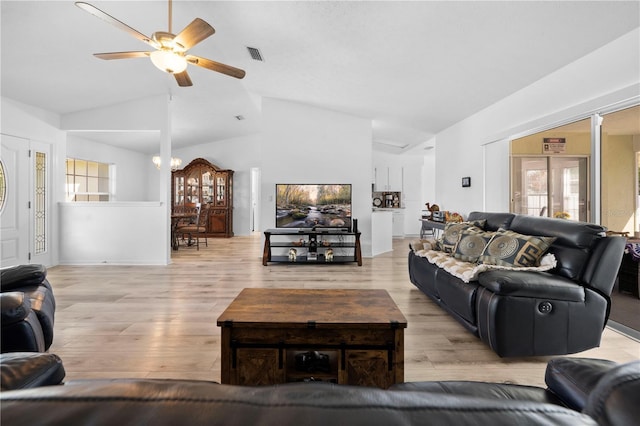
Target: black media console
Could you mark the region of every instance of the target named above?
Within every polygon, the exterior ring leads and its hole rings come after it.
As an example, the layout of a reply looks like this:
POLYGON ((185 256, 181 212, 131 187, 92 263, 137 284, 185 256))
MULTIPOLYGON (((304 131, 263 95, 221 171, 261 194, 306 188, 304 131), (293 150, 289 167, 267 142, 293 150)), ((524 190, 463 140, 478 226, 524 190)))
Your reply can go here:
POLYGON ((308 264, 312 263, 323 264, 357 262, 358 266, 362 266, 362 261, 360 241, 360 232, 352 232, 335 228, 295 229, 278 228, 265 230, 265 242, 263 254, 263 265, 267 266, 268 262, 274 262, 297 264, 308 264))

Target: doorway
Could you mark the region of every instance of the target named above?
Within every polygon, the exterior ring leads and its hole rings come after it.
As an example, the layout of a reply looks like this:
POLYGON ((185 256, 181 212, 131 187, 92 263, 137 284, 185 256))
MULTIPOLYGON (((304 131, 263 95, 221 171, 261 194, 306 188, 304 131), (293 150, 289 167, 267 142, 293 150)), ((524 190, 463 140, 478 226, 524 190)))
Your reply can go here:
POLYGON ((582 221, 590 221, 589 209, 589 195, 588 157, 541 156, 522 157, 512 157, 512 170, 511 189, 512 211, 519 214, 553 217, 557 217, 582 221))
POLYGON ((250 217, 250 222, 249 226, 250 232, 255 232, 260 230, 260 225, 259 221, 260 215, 260 198, 261 174, 259 168, 251 168, 251 194, 250 217))
POLYGON ((1 154, 0 165, 2 169, 0 186, 3 190, 0 212, 1 233, 0 244, 0 266, 4 267, 32 263, 51 264, 50 238, 51 234, 50 185, 51 168, 50 145, 13 136, 1 134, 1 154))

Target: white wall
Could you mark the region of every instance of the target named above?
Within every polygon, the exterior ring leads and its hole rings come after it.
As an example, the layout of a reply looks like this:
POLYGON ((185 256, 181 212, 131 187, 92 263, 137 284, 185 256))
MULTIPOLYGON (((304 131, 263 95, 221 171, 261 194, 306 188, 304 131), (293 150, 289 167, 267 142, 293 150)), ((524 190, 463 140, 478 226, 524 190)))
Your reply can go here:
POLYGON ((105 163, 114 164, 116 171, 115 181, 116 185, 115 192, 115 201, 144 201, 159 200, 159 198, 149 198, 148 179, 151 160, 150 156, 139 152, 116 147, 75 136, 70 132, 67 139, 67 157, 105 163))
POLYGON ((234 204, 233 217, 233 227, 234 235, 250 235, 251 168, 256 167, 261 168, 261 156, 262 148, 258 134, 249 136, 218 141, 175 150, 172 155, 183 160, 182 167, 186 166, 191 161, 196 158, 203 158, 223 169, 230 169, 234 171, 233 182, 233 200, 234 204))
MULTIPOLYGON (((127 197, 132 197, 133 201, 109 203, 60 203, 60 228, 64 234, 60 244, 60 262, 67 264, 96 264, 105 263, 128 264, 166 264, 170 262, 170 209, 168 203, 170 191, 168 161, 163 161, 162 170, 155 170, 149 156, 130 153, 133 158, 126 160, 124 152, 114 149, 103 149, 103 153, 126 167, 126 177, 116 177, 118 182, 135 187, 124 191, 127 197), (149 198, 150 186, 156 186, 156 198, 149 198), (135 163, 139 165, 139 171, 131 170, 135 163), (128 178, 139 179, 129 182, 128 178), (142 201, 151 199, 155 202, 142 201)), ((70 131, 157 131, 159 135, 159 150, 161 155, 168 160, 170 148, 171 103, 167 96, 163 95, 66 115, 61 119, 61 128, 70 131)), ((75 152, 87 153, 82 146, 84 141, 75 140, 70 144, 75 152)), ((63 165, 65 156, 61 156, 58 160, 63 165)))
POLYGON ((115 202, 111 203, 87 202, 85 203, 60 203, 60 231, 63 236, 60 243, 60 264, 133 264, 138 265, 143 264, 166 265, 165 246, 158 241, 163 235, 157 230, 166 228, 163 214, 164 206, 159 202, 115 202))
POLYGON ((482 210, 484 202, 493 209, 498 207, 492 200, 497 196, 502 197, 500 210, 509 211, 508 199, 494 193, 492 187, 487 188, 486 199, 483 190, 485 172, 488 180, 508 182, 509 172, 508 156, 501 156, 498 162, 488 157, 483 165, 483 145, 536 127, 544 123, 551 123, 594 111, 601 107, 640 95, 640 28, 624 36, 487 108, 436 135, 436 167, 437 179, 436 200, 442 209, 456 211, 465 215, 474 210, 482 210), (462 188, 459 181, 464 176, 472 176, 472 188, 462 188))
POLYGON ((352 217, 358 220, 358 227, 361 232, 362 256, 371 257, 371 176, 372 154, 372 127, 371 120, 291 102, 264 97, 262 105, 262 120, 263 126, 262 141, 262 209, 260 222, 263 229, 275 228, 275 184, 280 183, 315 183, 319 184, 342 183, 352 183, 352 217))

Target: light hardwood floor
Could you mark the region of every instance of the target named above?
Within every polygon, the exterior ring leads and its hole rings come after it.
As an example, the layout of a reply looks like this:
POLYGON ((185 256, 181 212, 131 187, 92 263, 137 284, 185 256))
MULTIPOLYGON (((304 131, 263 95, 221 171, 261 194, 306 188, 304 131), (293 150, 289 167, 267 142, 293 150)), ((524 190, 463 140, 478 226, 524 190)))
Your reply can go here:
MULTIPOLYGON (((168 266, 59 266, 48 269, 48 277, 53 286, 57 302, 54 342, 49 351, 62 357, 67 373, 67 379, 128 377, 220 380, 220 331, 216 324, 217 317, 244 287, 291 288, 378 288, 387 290, 409 321, 405 333, 405 380, 480 380, 537 385, 544 385, 544 368, 549 357, 521 358, 500 358, 476 337, 472 335, 410 283, 407 268, 408 239, 394 239, 394 252, 364 260, 361 268, 355 264, 335 265, 298 265, 278 264, 265 267, 261 263, 261 237, 256 234, 228 239, 209 239, 209 247, 183 248, 173 254, 173 263, 168 266)), ((607 328, 604 333, 601 347, 572 356, 602 358, 623 362, 640 358, 640 343, 607 328)))

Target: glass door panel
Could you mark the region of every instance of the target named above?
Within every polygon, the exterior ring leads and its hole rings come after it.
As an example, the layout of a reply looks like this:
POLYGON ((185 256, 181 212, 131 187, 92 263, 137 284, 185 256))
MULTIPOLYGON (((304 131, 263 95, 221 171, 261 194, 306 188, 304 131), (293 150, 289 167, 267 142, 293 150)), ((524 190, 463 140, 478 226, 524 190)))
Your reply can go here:
POLYGON ((174 191, 175 197, 174 204, 182 204, 184 200, 184 177, 180 176, 175 178, 175 187, 174 191))
POLYGON ((548 201, 548 170, 547 159, 543 157, 512 157, 512 211, 519 214, 546 216, 548 201))
POLYGON ((206 204, 213 202, 213 196, 214 192, 213 183, 213 178, 211 172, 208 171, 202 174, 202 203, 206 204))
POLYGON ((601 129, 601 193, 601 221, 609 230, 619 232, 628 232, 632 237, 640 228, 640 223, 637 213, 639 208, 638 201, 638 169, 636 163, 636 157, 640 151, 640 105, 630 108, 603 115, 601 129))
POLYGON ((586 157, 539 156, 537 157, 512 157, 512 212, 529 215, 556 217, 584 221, 588 221, 588 162, 586 157))
POLYGON ((194 204, 200 202, 200 184, 199 186, 200 178, 200 174, 198 169, 196 172, 187 178, 186 197, 186 203, 190 203, 194 204))
POLYGON ((225 180, 225 176, 217 176, 216 179, 216 205, 224 205, 225 203, 225 188, 226 184, 225 180))
POLYGON ((581 221, 587 221, 588 204, 587 201, 588 185, 587 170, 587 158, 559 157, 549 157, 551 173, 551 178, 550 182, 551 188, 551 209, 549 212, 549 216, 576 220, 581 221))

